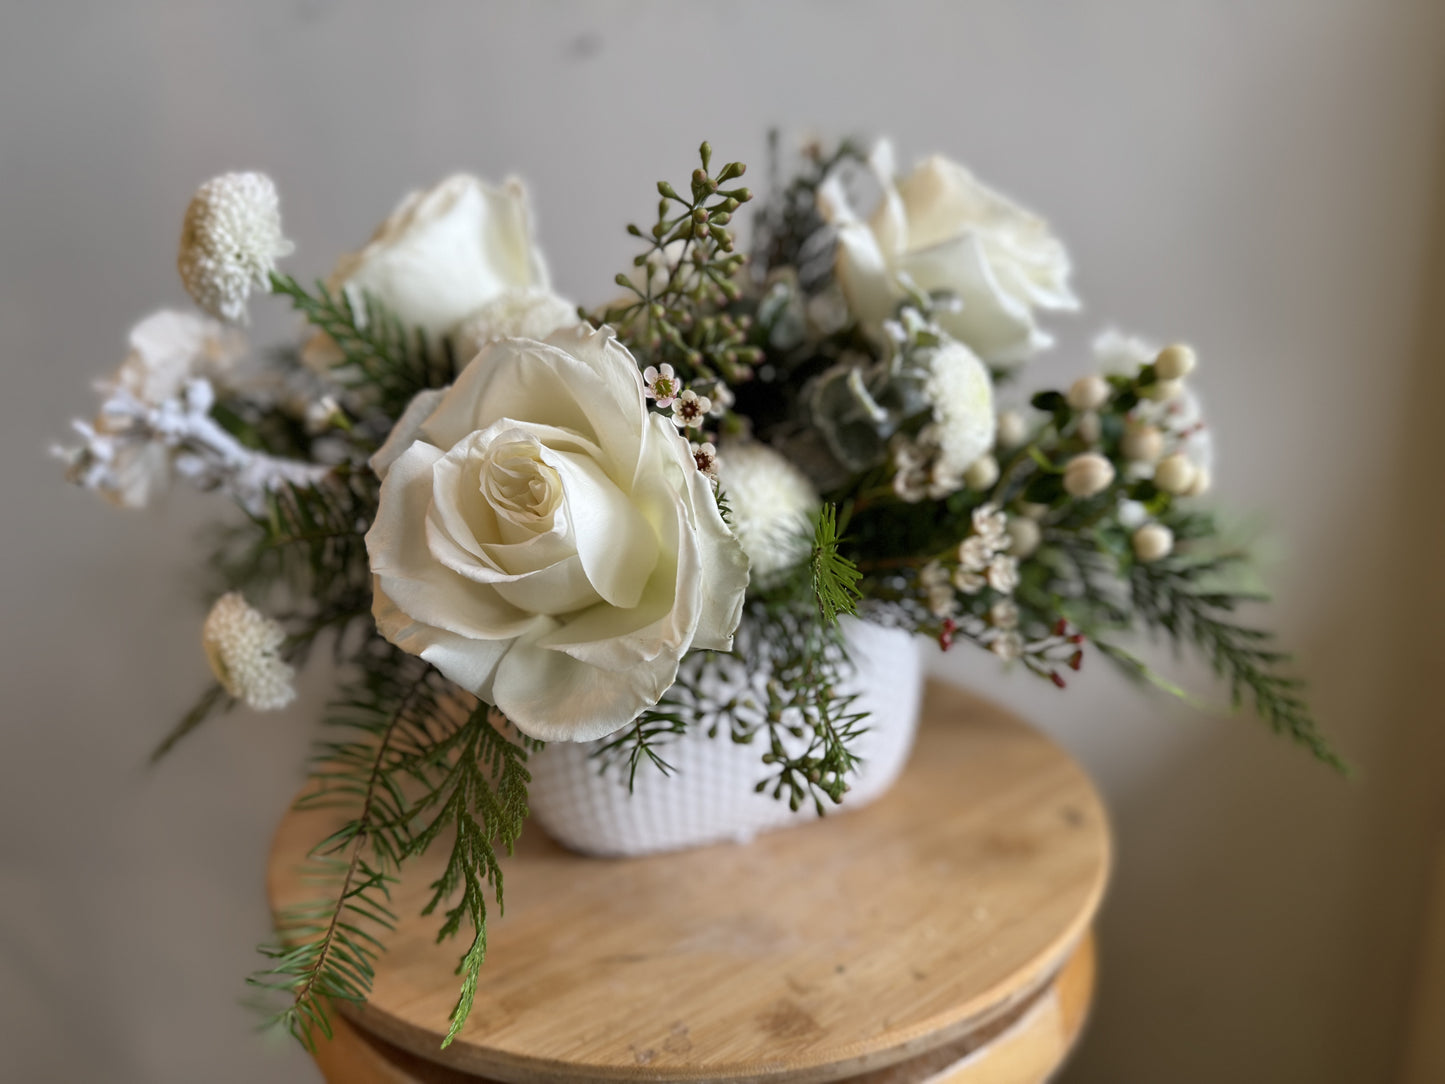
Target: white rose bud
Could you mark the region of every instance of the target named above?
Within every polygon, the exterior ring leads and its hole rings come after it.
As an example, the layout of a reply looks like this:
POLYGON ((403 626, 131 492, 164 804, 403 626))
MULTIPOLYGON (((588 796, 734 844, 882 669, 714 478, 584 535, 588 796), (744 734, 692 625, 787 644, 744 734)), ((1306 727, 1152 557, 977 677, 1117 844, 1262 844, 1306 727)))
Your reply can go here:
POLYGON ((1162 524, 1150 523, 1137 529, 1131 538, 1132 547, 1138 560, 1147 563, 1157 561, 1169 555, 1173 550, 1174 538, 1171 530, 1162 524))
POLYGON ((1005 410, 998 415, 996 431, 997 443, 1000 448, 1009 449, 1022 445, 1028 436, 1028 426, 1022 414, 1016 410, 1005 410))
POLYGON ((1193 482, 1183 495, 1190 497, 1202 496, 1212 488, 1212 475, 1207 467, 1197 467, 1195 477, 1193 482))
POLYGON ((1070 258, 1044 220, 981 184, 962 166, 938 155, 925 160, 905 176, 897 176, 890 147, 880 143, 867 161, 883 197, 876 212, 855 205, 843 170, 833 172, 817 191, 818 211, 836 230, 835 274, 852 314, 875 336, 894 315, 906 280, 922 291, 948 291, 962 303, 934 314, 941 328, 991 365, 1010 365, 1027 360, 1054 340, 1040 325, 1039 311, 1072 311, 1080 307, 1069 286, 1070 258))
POLYGON ((1179 396, 1183 387, 1182 382, 1178 380, 1162 379, 1139 390, 1140 397, 1156 402, 1168 402, 1179 396))
POLYGON ((1163 453, 1164 443, 1163 433, 1155 426, 1145 423, 1129 423, 1126 427, 1121 443, 1121 449, 1125 457, 1136 462, 1151 463, 1157 461, 1163 453))
POLYGON ((1066 399, 1071 408, 1078 411, 1094 411, 1099 409, 1109 400, 1110 390, 1107 380, 1097 375, 1087 375, 1075 380, 1067 392, 1066 399))
POLYGON ((1096 453, 1083 453, 1072 458, 1066 466, 1063 479, 1063 486, 1067 493, 1076 498, 1088 498, 1103 492, 1114 481, 1115 475, 1114 467, 1107 458, 1096 453))
POLYGON ((1042 534, 1040 526, 1035 520, 1023 517, 1011 517, 1008 523, 1007 530, 1010 537, 1009 553, 1016 558, 1023 559, 1033 554, 1040 543, 1042 534))
POLYGON ((1188 457, 1181 453, 1174 453, 1161 460, 1155 468, 1154 483, 1160 489, 1172 494, 1181 495, 1187 494, 1196 481, 1198 469, 1188 457))
POLYGON ((1160 351, 1154 362, 1156 373, 1162 381, 1174 381, 1181 380, 1190 374, 1196 366, 1196 355, 1189 346, 1182 344, 1173 344, 1160 351))
POLYGON ((1091 411, 1081 415, 1078 421, 1076 432, 1080 439, 1089 444, 1098 443, 1102 434, 1102 425, 1098 414, 1091 411))
POLYGON ((986 490, 993 486, 998 479, 1000 473, 998 463, 992 455, 984 455, 975 460, 964 472, 964 481, 972 489, 981 491, 986 490))

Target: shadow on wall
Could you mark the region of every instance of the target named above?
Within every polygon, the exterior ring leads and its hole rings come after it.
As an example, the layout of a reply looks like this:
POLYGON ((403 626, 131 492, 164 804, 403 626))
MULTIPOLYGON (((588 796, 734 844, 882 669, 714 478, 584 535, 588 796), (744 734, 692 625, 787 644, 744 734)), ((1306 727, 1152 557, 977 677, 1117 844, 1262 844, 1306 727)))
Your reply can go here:
MULTIPOLYGON (((1445 512, 1437 447, 1440 405, 1445 397, 1445 201, 1437 200, 1430 262, 1416 306, 1419 321, 1390 472, 1359 497, 1362 542, 1350 565, 1376 574, 1316 585, 1299 626, 1315 633, 1298 645, 1323 725, 1357 770, 1354 779, 1344 783, 1267 733, 1243 757, 1231 725, 1193 729, 1196 740, 1171 746, 1172 760, 1135 782, 1114 803, 1120 855, 1110 901, 1103 914, 1101 994, 1093 1023, 1066 1079, 1081 1084, 1130 1079, 1141 1064, 1174 1084, 1239 1080, 1427 1083, 1445 1078, 1440 1022, 1421 1017, 1423 985, 1436 989, 1445 975, 1418 975, 1434 866, 1445 842, 1445 733, 1439 682, 1440 615, 1445 609, 1445 512), (1336 950, 1341 943, 1373 946, 1369 952, 1336 950), (1230 990, 1228 1012, 1211 1002, 1230 990)), ((1192 709, 1161 704, 1161 714, 1183 716, 1192 709)), ((1435 192, 1445 194, 1445 162, 1441 162, 1435 192)))

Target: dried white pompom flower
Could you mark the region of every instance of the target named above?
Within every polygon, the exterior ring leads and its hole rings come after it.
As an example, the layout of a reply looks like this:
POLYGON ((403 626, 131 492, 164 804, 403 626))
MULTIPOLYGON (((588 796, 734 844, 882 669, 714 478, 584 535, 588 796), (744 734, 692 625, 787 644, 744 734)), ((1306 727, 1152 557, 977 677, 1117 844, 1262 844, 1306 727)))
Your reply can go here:
POLYGON ((1132 547, 1138 560, 1144 563, 1148 563, 1163 559, 1171 553, 1174 543, 1173 533, 1168 527, 1157 523, 1149 523, 1137 529, 1133 534, 1131 539, 1132 547))
POLYGON ((973 352, 961 343, 946 342, 933 351, 929 364, 929 375, 925 382, 924 392, 933 409, 933 431, 945 469, 961 481, 963 472, 982 455, 991 450, 994 444, 997 419, 994 411, 992 382, 988 370, 973 352))
POLYGON ((294 669, 276 654, 287 636, 279 623, 250 606, 239 592, 229 592, 216 600, 203 626, 202 642, 213 672, 226 691, 256 710, 272 710, 284 707, 294 699, 294 669))
POLYGON ((1103 456, 1096 453, 1085 453, 1075 456, 1066 464, 1063 480, 1065 491, 1077 498, 1088 498, 1104 491, 1115 480, 1115 471, 1111 462, 1103 456))
POLYGON ((200 307, 212 315, 232 323, 245 322, 251 288, 269 289, 269 276, 279 259, 293 252, 295 246, 282 235, 277 189, 269 176, 254 172, 222 174, 200 186, 185 213, 177 266, 185 288, 200 307))
POLYGON ((728 503, 734 533, 749 559, 751 581, 764 585, 772 575, 806 561, 812 550, 814 520, 821 501, 810 480, 787 459, 763 443, 754 441, 727 442, 718 454, 717 461, 721 489, 728 503))

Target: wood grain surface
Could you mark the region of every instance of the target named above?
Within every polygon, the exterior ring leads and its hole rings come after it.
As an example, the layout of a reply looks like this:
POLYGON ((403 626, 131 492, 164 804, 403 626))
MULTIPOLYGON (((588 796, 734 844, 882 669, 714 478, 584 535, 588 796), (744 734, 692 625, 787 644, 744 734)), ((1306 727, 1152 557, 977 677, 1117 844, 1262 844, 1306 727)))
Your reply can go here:
MULTIPOLYGON (((1058 977, 1044 989, 1039 998, 1024 1005, 1017 1018, 1006 1018, 1001 1029, 991 1026, 960 1040, 897 1064, 847 1079, 846 1084, 1039 1084, 1054 1077, 1081 1033, 1093 992, 1095 960, 1093 936, 1089 935, 1066 963, 1058 977)), ((426 1060, 362 1031, 339 1016, 333 1019, 334 1037, 319 1044, 314 1057, 328 1084, 497 1084, 484 1078, 426 1060)))
MULTIPOLYGON (((379 965, 371 1002, 347 1013, 359 1027, 413 1054, 467 1073, 514 1084, 548 1081, 837 1081, 907 1061, 1017 1019, 1025 1007, 1045 996, 1091 924, 1108 874, 1109 840, 1104 811, 1087 777, 1062 751, 1023 722, 963 691, 934 684, 929 691, 917 750, 895 790, 871 807, 761 837, 753 842, 629 860, 583 859, 531 832, 506 865, 507 913, 491 923, 488 953, 470 1022, 450 1049, 438 1048, 455 997, 457 944, 435 945, 435 920, 415 918, 440 857, 413 861, 394 897, 403 920, 379 965)), ((273 906, 299 902, 308 890, 294 873, 307 848, 326 834, 334 812, 288 814, 275 837, 269 879, 273 906)))

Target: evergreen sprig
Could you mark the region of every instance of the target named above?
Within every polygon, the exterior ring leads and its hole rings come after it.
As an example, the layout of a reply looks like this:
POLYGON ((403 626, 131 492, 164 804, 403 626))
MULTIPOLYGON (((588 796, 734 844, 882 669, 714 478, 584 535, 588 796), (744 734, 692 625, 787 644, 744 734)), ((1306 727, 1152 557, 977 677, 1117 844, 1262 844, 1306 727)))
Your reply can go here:
POLYGON ((542 744, 528 739, 512 740, 501 731, 506 722, 493 707, 478 705, 455 732, 434 746, 430 755, 445 764, 444 772, 431 791, 411 808, 409 820, 430 818, 412 837, 408 853, 417 855, 428 849, 447 828, 453 829, 452 847, 441 875, 430 885, 433 894, 421 913, 427 916, 459 892, 457 902, 445 912, 438 941, 457 935, 464 920, 470 924, 473 936, 457 967, 463 982, 442 1047, 448 1046, 462 1028, 472 1008, 479 972, 486 956, 486 888, 492 888, 499 913, 503 910, 503 875, 496 847, 512 853, 528 814, 527 787, 531 777, 525 766, 528 753, 542 744))
POLYGON ((841 540, 835 505, 826 503, 820 509, 816 523, 810 562, 812 587, 819 611, 826 624, 836 623, 839 614, 856 614, 857 601, 862 597, 858 585, 863 575, 855 563, 839 551, 841 540))
POLYGON ((1281 670, 1292 657, 1274 646, 1275 638, 1272 632, 1237 622, 1231 616, 1242 605, 1264 600, 1259 595, 1208 586, 1235 557, 1196 561, 1183 556, 1150 563, 1133 562, 1128 573, 1129 592, 1136 615, 1149 627, 1163 631, 1176 643, 1196 647, 1218 675, 1228 682, 1232 705, 1237 709, 1249 698, 1256 712, 1276 733, 1286 735, 1324 763, 1344 774, 1349 768, 1320 731, 1303 694, 1303 681, 1281 670))
POLYGON ((285 997, 285 1005, 269 1019, 311 1048, 317 1031, 330 1038, 328 1000, 363 1002, 370 990, 381 945, 380 936, 394 928, 396 916, 390 907, 390 891, 412 838, 403 781, 424 763, 437 702, 432 669, 387 647, 372 649, 378 667, 365 671, 333 711, 331 723, 344 733, 340 740, 322 742, 311 774, 315 785, 297 802, 297 809, 345 808, 352 811, 343 824, 311 849, 303 875, 319 887, 318 897, 287 908, 276 917, 277 942, 260 950, 273 963, 247 980, 258 989, 285 997))
POLYGON ((310 292, 289 276, 273 272, 269 281, 273 292, 287 297, 310 325, 328 336, 342 358, 327 374, 344 384, 365 392, 367 406, 392 419, 398 418, 417 393, 450 384, 457 375, 456 359, 450 341, 431 342, 420 329, 410 329, 370 295, 363 296, 359 312, 349 292, 334 293, 321 281, 310 292))

